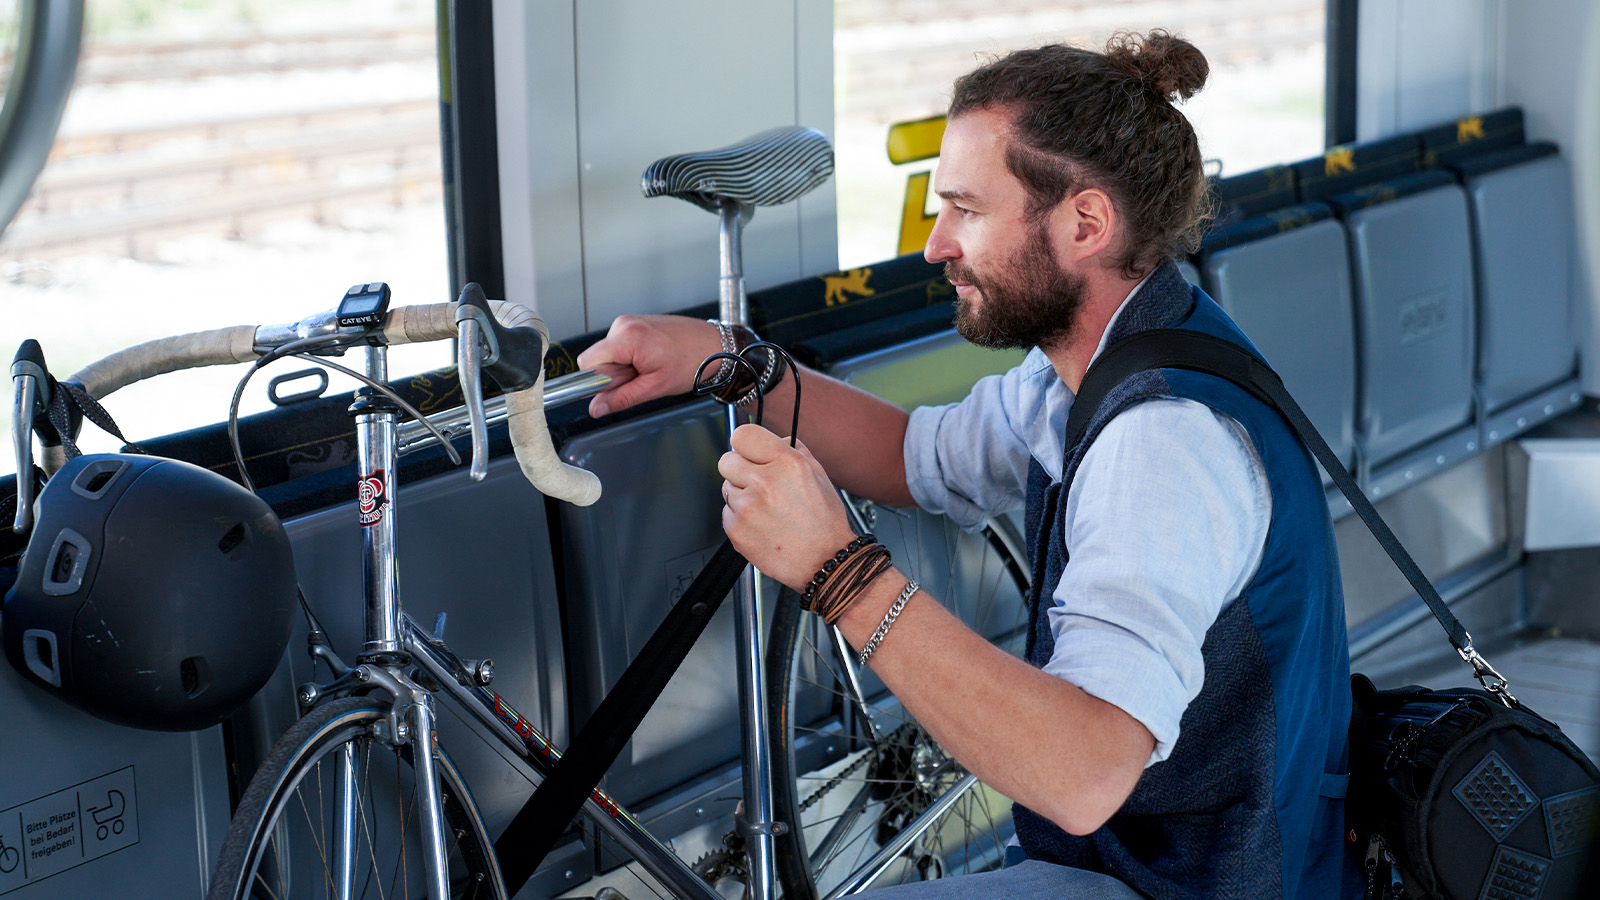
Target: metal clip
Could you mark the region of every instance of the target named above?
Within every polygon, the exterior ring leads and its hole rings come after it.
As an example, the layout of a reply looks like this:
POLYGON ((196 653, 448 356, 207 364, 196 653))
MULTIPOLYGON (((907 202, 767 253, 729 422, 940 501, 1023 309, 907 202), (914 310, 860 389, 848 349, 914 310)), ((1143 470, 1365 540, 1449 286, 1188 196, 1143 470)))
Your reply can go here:
POLYGON ((1476 651, 1468 634, 1465 646, 1457 649, 1459 654, 1474 670, 1474 675, 1488 692, 1493 695, 1509 708, 1516 708, 1520 706, 1519 702, 1509 691, 1509 682, 1489 664, 1489 662, 1476 651))

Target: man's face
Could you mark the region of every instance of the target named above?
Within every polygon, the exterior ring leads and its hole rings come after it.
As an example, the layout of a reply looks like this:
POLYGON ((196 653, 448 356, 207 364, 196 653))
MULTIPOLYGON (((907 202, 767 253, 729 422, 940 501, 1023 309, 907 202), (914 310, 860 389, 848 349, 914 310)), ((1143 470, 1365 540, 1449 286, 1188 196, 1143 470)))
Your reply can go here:
POLYGON ((941 197, 940 212, 924 253, 929 262, 944 262, 946 275, 958 293, 956 327, 964 338, 982 347, 1003 348, 1051 347, 1069 335, 1081 304, 1085 278, 1062 267, 1049 232, 1050 214, 1028 217, 1026 188, 1006 167, 1005 152, 1009 120, 1003 112, 976 109, 953 119, 947 125, 934 191, 941 197))

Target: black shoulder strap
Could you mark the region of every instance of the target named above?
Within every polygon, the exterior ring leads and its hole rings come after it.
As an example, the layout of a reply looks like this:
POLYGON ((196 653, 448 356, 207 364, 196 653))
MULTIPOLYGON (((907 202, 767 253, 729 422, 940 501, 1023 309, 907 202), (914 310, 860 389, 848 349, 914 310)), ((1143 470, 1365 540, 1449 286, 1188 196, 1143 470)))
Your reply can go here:
POLYGON ((1204 333, 1183 329, 1155 329, 1138 333, 1108 347, 1088 370, 1069 413, 1065 447, 1074 447, 1082 438, 1097 409, 1116 386, 1137 373, 1152 369, 1183 369, 1214 375, 1233 383, 1278 411, 1325 469, 1381 545, 1445 629, 1453 646, 1482 674, 1467 631, 1446 606, 1438 592, 1409 555, 1303 411, 1284 388, 1278 374, 1264 362, 1232 342, 1204 333))

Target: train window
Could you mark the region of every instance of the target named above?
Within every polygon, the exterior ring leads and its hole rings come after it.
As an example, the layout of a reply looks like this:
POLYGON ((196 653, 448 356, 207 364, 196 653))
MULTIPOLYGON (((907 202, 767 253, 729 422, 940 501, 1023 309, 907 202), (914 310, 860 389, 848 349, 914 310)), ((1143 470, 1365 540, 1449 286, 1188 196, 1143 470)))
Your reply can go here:
MULTIPOLYGON (((52 371, 62 377, 110 351, 157 336, 237 324, 287 322, 333 307, 354 282, 388 281, 397 304, 448 301, 450 286, 442 195, 436 4, 428 0, 210 0, 144 0, 138 3, 89 3, 77 77, 50 157, 25 205, 0 238, 0 304, 4 309, 7 360, 22 337, 39 338, 52 371)), ((168 376, 118 392, 106 406, 133 439, 221 421, 241 370, 233 367, 168 376)), ((447 345, 399 348, 391 355, 390 377, 449 364, 447 345)), ((246 395, 245 412, 266 408, 266 378, 257 378, 246 395)), ((0 35, 15 35, 17 4, 10 3, 10 23, 0 23, 0 35)), ((115 449, 116 441, 91 437, 89 449, 115 449)), ((14 470, 10 451, 0 454, 0 473, 14 470)), ((9 70, 13 38, 6 42, 0 70, 9 70)), ((355 382, 336 376, 330 391, 348 390, 355 382)), ((8 434, 11 403, 0 410, 8 434)), ((272 368, 294 372, 293 361, 272 368)))
POLYGON ((902 234, 902 212, 909 194, 914 213, 917 177, 933 168, 933 160, 893 163, 885 150, 890 125, 942 115, 952 81, 985 55, 1055 41, 1099 48, 1115 31, 1163 27, 1196 43, 1212 66, 1207 88, 1182 107, 1197 129, 1203 155, 1226 174, 1316 155, 1324 146, 1326 0, 1217 0, 1199 5, 1136 0, 1116 3, 1076 0, 835 0, 835 97, 840 263, 846 269, 921 248, 915 229, 902 234))

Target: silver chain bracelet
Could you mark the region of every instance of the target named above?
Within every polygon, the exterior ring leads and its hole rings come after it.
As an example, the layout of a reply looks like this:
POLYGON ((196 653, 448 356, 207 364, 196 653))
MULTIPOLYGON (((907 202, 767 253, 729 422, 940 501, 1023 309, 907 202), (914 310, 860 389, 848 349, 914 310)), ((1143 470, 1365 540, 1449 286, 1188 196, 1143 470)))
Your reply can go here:
POLYGON ((858 665, 865 665, 876 650, 910 599, 919 590, 919 585, 910 580, 889 609, 875 631, 858 655, 858 665))
MULTIPOLYGON (((726 322, 716 319, 709 319, 706 321, 717 329, 722 347, 722 352, 736 355, 738 351, 731 326, 726 322)), ((733 371, 734 361, 723 359, 716 375, 715 379, 720 381, 729 377, 733 371)))

